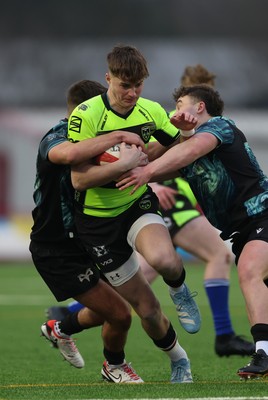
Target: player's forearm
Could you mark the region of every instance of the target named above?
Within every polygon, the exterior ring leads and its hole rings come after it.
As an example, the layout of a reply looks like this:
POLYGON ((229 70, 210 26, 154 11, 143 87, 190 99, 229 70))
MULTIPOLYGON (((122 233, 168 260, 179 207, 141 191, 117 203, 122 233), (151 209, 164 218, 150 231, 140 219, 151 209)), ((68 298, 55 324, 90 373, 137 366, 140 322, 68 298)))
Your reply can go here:
POLYGON ((118 161, 113 163, 101 166, 89 164, 82 167, 77 168, 74 166, 71 173, 72 184, 75 189, 79 191, 83 191, 91 188, 104 185, 112 181, 114 181, 127 171, 128 169, 125 163, 118 161))
POLYGON ((200 142, 197 137, 196 139, 191 138, 191 139, 178 144, 171 148, 166 151, 163 155, 152 162, 146 167, 148 170, 151 180, 158 181, 160 180, 160 176, 177 176, 179 173, 179 169, 184 167, 188 165, 200 157, 200 149, 201 145, 197 146, 200 142))
POLYGON ((93 138, 86 139, 71 145, 69 149, 68 154, 66 154, 66 158, 68 159, 68 163, 72 165, 79 164, 88 160, 95 157, 106 150, 110 147, 118 143, 119 135, 112 135, 108 134, 106 135, 100 136, 93 138))
POLYGON ((147 150, 148 157, 149 161, 152 161, 161 156, 167 149, 166 147, 162 146, 159 142, 155 141, 156 142, 149 142, 147 150))
POLYGON ((154 181, 162 182, 168 180, 173 179, 181 175, 179 170, 177 171, 176 169, 176 171, 161 173, 155 173, 153 177, 149 180, 151 186, 151 182, 156 182, 154 181))
POLYGON ((120 131, 115 131, 110 133, 104 134, 93 138, 89 138, 76 143, 70 148, 68 148, 68 152, 65 156, 67 163, 72 165, 81 163, 95 157, 114 145, 118 143, 125 142, 131 144, 135 144, 144 148, 144 144, 141 140, 138 135, 133 133, 120 131))

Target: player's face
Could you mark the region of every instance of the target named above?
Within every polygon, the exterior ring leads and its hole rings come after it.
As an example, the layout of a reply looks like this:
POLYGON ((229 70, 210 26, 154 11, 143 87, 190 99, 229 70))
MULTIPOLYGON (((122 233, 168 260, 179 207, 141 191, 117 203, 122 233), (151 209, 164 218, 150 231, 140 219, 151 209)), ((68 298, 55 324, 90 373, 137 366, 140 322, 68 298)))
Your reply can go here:
POLYGON ((200 102, 198 102, 191 97, 186 95, 187 96, 181 97, 177 100, 176 106, 176 110, 182 112, 188 112, 193 115, 196 116, 197 112, 199 108, 200 102))
POLYGON ((111 103, 111 107, 116 110, 122 113, 128 111, 134 107, 140 96, 143 89, 143 81, 135 82, 137 83, 132 83, 128 82, 116 77, 109 73, 106 75, 106 79, 109 85, 108 94, 109 99, 111 103))

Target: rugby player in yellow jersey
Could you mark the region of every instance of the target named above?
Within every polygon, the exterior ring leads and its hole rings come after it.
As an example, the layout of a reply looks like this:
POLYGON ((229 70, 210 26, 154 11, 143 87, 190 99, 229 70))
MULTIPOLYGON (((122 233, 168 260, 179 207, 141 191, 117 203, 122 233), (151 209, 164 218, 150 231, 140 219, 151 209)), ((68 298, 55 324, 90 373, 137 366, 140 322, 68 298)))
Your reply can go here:
MULTIPOLYGON (((185 271, 180 257, 174 249, 168 230, 160 214, 157 197, 148 185, 144 185, 132 197, 129 190, 122 192, 116 188, 115 181, 118 177, 113 174, 109 165, 99 166, 92 162, 72 168, 72 181, 76 191, 76 224, 80 239, 110 283, 132 306, 141 319, 142 326, 157 347, 163 350, 169 356, 171 363, 171 383, 185 383, 192 382, 190 362, 184 349, 179 345, 176 333, 171 323, 161 310, 160 305, 140 269, 135 250, 139 252, 151 266, 157 270, 169 287, 171 297, 176 306, 180 323, 189 333, 195 333, 200 329, 201 321, 199 310, 193 299, 193 295, 185 284, 185 271)), ((106 134, 114 130, 125 130, 137 133, 147 144, 152 134, 163 146, 168 146, 174 142, 179 135, 178 129, 172 126, 164 109, 157 103, 140 97, 142 92, 144 79, 149 76, 146 61, 143 56, 135 47, 119 45, 114 47, 107 57, 108 67, 106 78, 108 85, 107 93, 89 100, 79 105, 73 112, 69 120, 68 139, 75 142, 106 134)), ((182 123, 182 128, 190 129, 195 121, 189 116, 182 123)))
POLYGON ((109 381, 117 383, 143 383, 130 364, 126 362, 124 349, 128 331, 131 325, 131 313, 128 304, 105 282, 101 279, 99 270, 85 251, 78 240, 74 222, 73 213, 74 191, 71 185, 69 164, 73 164, 95 156, 100 152, 105 150, 108 140, 110 146, 122 141, 130 144, 135 142, 136 146, 123 146, 119 159, 111 168, 117 169, 119 174, 130 168, 130 161, 133 165, 140 165, 147 162, 147 156, 136 147, 143 144, 139 137, 129 132, 117 131, 103 137, 91 139, 82 143, 72 144, 67 140, 68 117, 72 109, 83 101, 107 90, 96 81, 83 80, 75 83, 68 89, 67 100, 67 118, 63 119, 44 136, 39 144, 36 166, 36 178, 34 192, 35 207, 32 214, 33 218, 29 249, 36 269, 58 301, 62 301, 72 297, 83 304, 85 308, 64 318, 52 318, 41 326, 42 335, 52 343, 69 363, 77 368, 84 367, 84 361, 73 340, 72 335, 90 327, 102 325, 103 352, 106 361, 110 366, 102 376, 109 381))

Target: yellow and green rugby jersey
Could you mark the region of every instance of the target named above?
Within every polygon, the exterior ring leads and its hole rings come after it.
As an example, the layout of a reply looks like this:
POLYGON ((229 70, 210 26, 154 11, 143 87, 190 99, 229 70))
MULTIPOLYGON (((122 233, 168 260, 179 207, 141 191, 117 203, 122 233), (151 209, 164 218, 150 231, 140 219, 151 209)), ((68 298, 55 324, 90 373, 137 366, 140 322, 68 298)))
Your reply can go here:
MULTIPOLYGON (((117 130, 129 131, 138 134, 147 145, 152 135, 163 145, 168 146, 178 137, 179 133, 178 129, 171 124, 165 110, 156 102, 142 98, 139 99, 135 107, 126 114, 122 115, 112 110, 109 104, 106 93, 90 99, 76 107, 69 119, 68 132, 68 139, 73 142, 76 142, 108 133, 117 130)), ((131 188, 121 191, 115 187, 115 183, 112 182, 103 186, 88 189, 85 192, 77 193, 77 199, 83 207, 84 213, 90 215, 101 217, 113 217, 123 212, 131 206, 146 190, 147 185, 143 185, 132 195, 130 195, 131 188)))

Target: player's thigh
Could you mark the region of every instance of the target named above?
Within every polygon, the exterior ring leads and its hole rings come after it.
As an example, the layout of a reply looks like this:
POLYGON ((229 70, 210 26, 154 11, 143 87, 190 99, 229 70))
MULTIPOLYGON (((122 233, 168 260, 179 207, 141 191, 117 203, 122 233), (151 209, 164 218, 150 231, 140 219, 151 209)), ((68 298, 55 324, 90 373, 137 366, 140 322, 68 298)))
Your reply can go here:
POLYGON ((140 267, 146 279, 149 283, 150 284, 157 278, 159 274, 158 273, 145 259, 141 254, 137 252, 137 254, 139 262, 140 267))
POLYGON ((200 216, 193 219, 186 224, 176 232, 172 238, 174 245, 182 248, 188 252, 195 255, 204 261, 207 262, 216 256, 219 257, 227 255, 230 252, 222 239, 220 238, 219 233, 209 222, 204 216, 200 216))
POLYGON ((80 302, 84 305, 100 315, 107 321, 113 321, 113 320, 129 318, 130 312, 130 308, 128 303, 108 284, 101 279, 100 279, 97 285, 96 285, 91 289, 84 293, 76 296, 75 299, 80 302))
POLYGON ((251 240, 245 244, 239 258, 237 267, 239 275, 241 281, 245 282, 245 284, 250 285, 251 282, 262 280, 266 280, 268 277, 268 242, 261 240, 251 240))
POLYGON ((169 232, 165 225, 154 223, 145 226, 140 230, 136 238, 135 245, 137 250, 146 260, 150 265, 155 267, 156 265, 169 264, 173 265, 178 263, 178 256, 175 251, 172 242, 169 232))
POLYGON ((152 315, 159 312, 160 306, 158 301, 140 269, 138 271, 132 278, 122 285, 114 287, 117 291, 124 299, 128 301, 137 313, 141 318, 148 318, 152 315))

